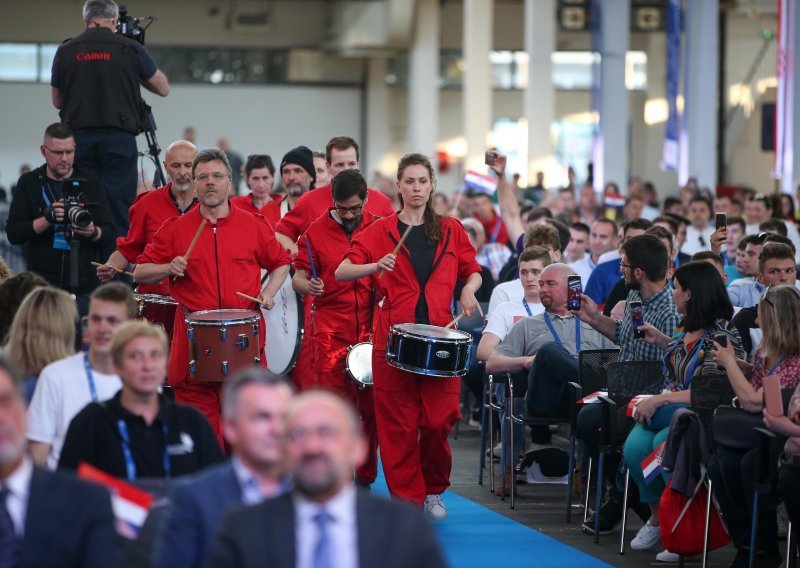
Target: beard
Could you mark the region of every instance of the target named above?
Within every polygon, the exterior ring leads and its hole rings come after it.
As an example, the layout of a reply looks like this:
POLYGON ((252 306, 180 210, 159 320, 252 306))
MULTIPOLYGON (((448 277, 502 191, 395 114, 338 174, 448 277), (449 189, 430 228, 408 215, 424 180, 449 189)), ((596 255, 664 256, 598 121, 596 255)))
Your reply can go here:
POLYGON ((360 216, 349 219, 340 218, 343 228, 347 234, 352 234, 360 225, 363 217, 360 216))
POLYGON ((190 181, 184 184, 179 183, 176 181, 173 182, 173 187, 182 193, 186 192, 192 188, 194 184, 190 181))
POLYGON ((317 454, 304 456, 299 465, 295 470, 293 480, 295 488, 308 497, 313 497, 327 494, 336 488, 339 482, 336 473, 334 465, 328 456, 323 454, 317 454), (325 462, 325 468, 322 470, 312 471, 303 467, 304 463, 317 460, 321 460, 325 462))
POLYGON ((296 183, 286 186, 286 190, 289 195, 295 197, 302 195, 307 192, 310 186, 310 179, 308 183, 296 183))

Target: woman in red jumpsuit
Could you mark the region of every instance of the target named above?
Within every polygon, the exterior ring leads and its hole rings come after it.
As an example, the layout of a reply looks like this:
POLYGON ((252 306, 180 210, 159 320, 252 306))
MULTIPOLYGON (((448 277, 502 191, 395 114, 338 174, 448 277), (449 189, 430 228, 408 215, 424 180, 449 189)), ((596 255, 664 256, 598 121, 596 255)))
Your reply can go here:
POLYGON ((379 297, 384 298, 376 325, 373 352, 374 400, 381 456, 388 486, 393 496, 424 507, 426 513, 431 519, 442 520, 448 515, 440 496, 448 488, 452 459, 447 437, 452 427, 460 417, 459 406, 460 378, 429 377, 390 367, 386 361, 386 347, 390 325, 402 323, 414 323, 446 326, 452 319, 452 299, 457 280, 465 283, 460 299, 463 311, 470 315, 479 306, 474 294, 481 284, 480 269, 467 235, 459 221, 448 216, 436 216, 429 199, 435 185, 435 176, 429 160, 421 154, 409 154, 400 159, 396 184, 403 209, 394 215, 376 220, 357 235, 336 272, 337 280, 352 280, 371 275, 379 297), (409 225, 414 228, 396 256, 392 252, 409 225), (385 271, 383 278, 378 278, 380 271, 385 271))

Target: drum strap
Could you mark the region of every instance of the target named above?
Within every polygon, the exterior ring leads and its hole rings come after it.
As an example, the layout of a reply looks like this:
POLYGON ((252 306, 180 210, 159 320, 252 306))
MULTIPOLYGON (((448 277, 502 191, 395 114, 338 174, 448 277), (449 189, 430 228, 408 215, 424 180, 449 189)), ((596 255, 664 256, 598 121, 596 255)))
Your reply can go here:
MULTIPOLYGON (((545 322, 554 338, 557 343, 563 347, 563 344, 550 319, 549 315, 545 311, 544 316, 545 322)), ((575 317, 575 324, 576 352, 579 353, 580 351, 581 340, 580 333, 580 322, 579 318, 575 317)))

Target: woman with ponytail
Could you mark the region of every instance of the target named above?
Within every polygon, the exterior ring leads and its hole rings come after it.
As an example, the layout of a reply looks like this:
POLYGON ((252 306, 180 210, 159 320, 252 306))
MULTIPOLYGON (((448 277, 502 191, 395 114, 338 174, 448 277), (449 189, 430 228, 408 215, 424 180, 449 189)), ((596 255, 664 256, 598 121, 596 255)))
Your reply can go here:
POLYGON ((372 366, 374 381, 374 400, 381 457, 389 489, 393 496, 424 507, 426 514, 434 520, 442 520, 448 515, 440 496, 448 488, 452 461, 447 437, 452 427, 459 418, 460 378, 430 377, 398 369, 386 363, 386 349, 389 330, 393 324, 412 323, 445 326, 453 319, 452 302, 456 282, 465 283, 460 298, 463 312, 469 315, 479 306, 474 294, 481 284, 480 269, 466 232, 456 219, 435 213, 430 198, 435 188, 435 175, 429 159, 422 154, 408 154, 399 161, 396 184, 402 209, 394 215, 377 220, 357 235, 335 275, 339 281, 370 277, 379 297, 383 299, 375 326, 372 366), (411 231, 397 255, 391 254, 409 226, 411 231))

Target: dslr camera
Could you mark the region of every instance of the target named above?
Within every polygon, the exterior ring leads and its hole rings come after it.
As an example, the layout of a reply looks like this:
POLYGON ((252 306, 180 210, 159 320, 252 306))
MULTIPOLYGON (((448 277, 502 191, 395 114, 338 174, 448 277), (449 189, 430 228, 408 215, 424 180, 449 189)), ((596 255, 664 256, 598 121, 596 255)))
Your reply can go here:
POLYGON ((119 11, 118 22, 116 28, 116 33, 134 40, 143 46, 145 43, 145 31, 156 18, 148 16, 138 18, 129 16, 125 5, 119 5, 119 11))
POLYGON ((86 228, 94 221, 89 208, 96 207, 97 203, 90 203, 86 202, 82 188, 83 179, 72 178, 64 181, 62 192, 62 196, 64 203, 64 210, 65 222, 67 222, 74 228, 86 228))

